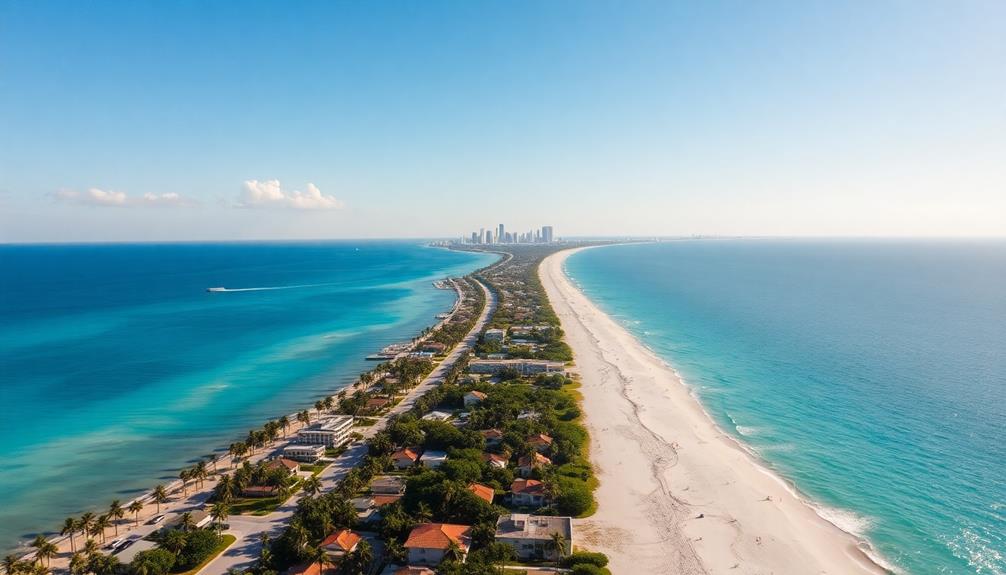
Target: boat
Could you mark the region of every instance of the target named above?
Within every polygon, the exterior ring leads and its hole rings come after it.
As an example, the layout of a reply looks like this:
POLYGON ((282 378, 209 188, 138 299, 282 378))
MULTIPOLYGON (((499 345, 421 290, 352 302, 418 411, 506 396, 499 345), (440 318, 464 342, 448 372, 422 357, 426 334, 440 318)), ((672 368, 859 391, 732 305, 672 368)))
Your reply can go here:
POLYGON ((211 288, 207 288, 207 292, 223 292, 227 291, 227 287, 209 287, 211 288))

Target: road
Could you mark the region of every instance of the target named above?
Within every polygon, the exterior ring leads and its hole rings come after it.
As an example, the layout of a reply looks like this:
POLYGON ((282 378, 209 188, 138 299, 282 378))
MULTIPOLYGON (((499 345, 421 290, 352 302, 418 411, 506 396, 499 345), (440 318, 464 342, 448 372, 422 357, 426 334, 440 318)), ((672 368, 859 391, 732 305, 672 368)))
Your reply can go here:
MULTIPOLYGON (((222 575, 233 569, 243 570, 251 566, 260 555, 262 534, 267 533, 272 537, 278 536, 285 527, 296 508, 302 493, 291 497, 276 511, 266 516, 233 516, 228 519, 228 532, 238 539, 221 555, 201 570, 198 575, 222 575)), ((473 327, 465 337, 433 370, 420 384, 409 391, 406 397, 375 423, 361 431, 366 441, 386 426, 390 418, 410 410, 418 398, 441 383, 448 372, 464 353, 472 349, 496 307, 496 297, 483 283, 478 282, 486 297, 486 304, 473 327)), ((357 441, 319 475, 324 491, 331 490, 346 473, 361 462, 368 450, 364 441, 357 441)))

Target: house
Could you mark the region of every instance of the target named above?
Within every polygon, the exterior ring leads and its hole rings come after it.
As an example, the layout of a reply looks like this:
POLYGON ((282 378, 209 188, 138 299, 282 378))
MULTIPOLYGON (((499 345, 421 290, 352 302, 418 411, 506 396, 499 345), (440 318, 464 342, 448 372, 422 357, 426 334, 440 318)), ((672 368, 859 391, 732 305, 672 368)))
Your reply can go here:
POLYGON ((483 341, 488 342, 503 342, 506 334, 506 330, 494 328, 486 330, 483 336, 483 341))
POLYGON ((422 420, 433 421, 445 421, 451 417, 451 413, 435 410, 428 413, 421 418, 422 420))
POLYGON ((288 475, 295 476, 300 470, 300 464, 293 460, 280 457, 269 461, 264 464, 265 469, 269 470, 278 469, 285 469, 288 475))
POLYGON ((499 445, 503 438, 503 432, 497 429, 488 429, 486 430, 481 430, 479 433, 484 437, 486 445, 489 447, 494 447, 499 445))
POLYGON ((562 535, 565 540, 567 554, 574 546, 574 537, 572 519, 568 517, 546 516, 539 516, 523 514, 502 515, 497 522, 495 537, 496 542, 508 544, 514 548, 520 560, 555 560, 557 551, 552 542, 553 534, 558 533, 562 535))
POLYGON ((297 433, 297 443, 322 445, 329 447, 338 447, 349 440, 354 422, 354 417, 350 415, 339 415, 327 417, 297 433))
POLYGON ((544 483, 539 480, 519 478, 513 481, 510 488, 512 495, 512 500, 513 505, 525 507, 541 507, 547 504, 549 497, 544 483))
POLYGON ((535 452, 533 457, 525 456, 519 458, 517 468, 518 475, 525 478, 530 476, 535 469, 540 469, 547 465, 551 465, 552 463, 550 459, 539 453, 535 452))
POLYGON ((478 404, 485 400, 488 396, 484 393, 479 391, 470 391, 463 396, 463 402, 465 407, 467 407, 478 404))
POLYGON ((283 457, 291 460, 312 463, 325 455, 326 449, 325 445, 310 445, 292 444, 287 446, 283 450, 283 457))
POLYGON ((330 556, 338 558, 354 551, 363 537, 347 529, 343 529, 331 534, 322 541, 319 546, 327 552, 330 556))
POLYGON ((513 370, 524 376, 542 373, 563 373, 566 365, 562 362, 542 360, 520 359, 480 359, 470 361, 468 368, 469 372, 479 374, 497 374, 505 370, 513 370))
POLYGON ((285 575, 334 575, 337 573, 337 569, 330 565, 326 565, 324 569, 322 569, 318 562, 312 562, 294 565, 285 571, 285 575))
POLYGON ((241 492, 242 496, 253 498, 264 498, 276 496, 280 493, 280 487, 276 486, 248 486, 243 488, 241 492))
POLYGON ((482 459, 493 467, 500 469, 503 469, 507 467, 508 459, 501 455, 487 452, 482 454, 482 459))
POLYGON ((372 494, 389 495, 400 495, 404 494, 406 486, 403 478, 395 476, 385 475, 381 475, 373 478, 370 484, 372 494))
POLYGON ((465 561, 471 542, 471 526, 440 523, 426 523, 413 528, 404 546, 408 552, 408 563, 416 565, 437 565, 442 562, 447 552, 454 543, 462 552, 461 562, 465 561))
POLYGON ((492 504, 495 494, 495 490, 491 487, 477 483, 473 483, 468 486, 468 490, 487 503, 492 504))
POLYGON ((536 332, 541 334, 545 334, 551 331, 554 327, 547 325, 515 325, 510 327, 509 332, 511 337, 522 338, 533 336, 536 332))
POLYGON ((527 437, 527 441, 534 449, 540 453, 544 453, 548 451, 553 442, 553 438, 544 434, 536 434, 527 437))
POLYGON ((402 470, 414 466, 421 456, 416 451, 410 448, 403 448, 396 451, 392 454, 391 458, 396 469, 402 470))
POLYGON ((447 455, 444 451, 427 450, 421 455, 420 462, 426 467, 432 469, 438 469, 447 459, 447 455))
POLYGON ((390 495, 372 494, 374 495, 354 498, 349 501, 357 513, 359 521, 366 523, 375 522, 381 519, 381 515, 380 508, 393 503, 401 499, 402 495, 390 495))

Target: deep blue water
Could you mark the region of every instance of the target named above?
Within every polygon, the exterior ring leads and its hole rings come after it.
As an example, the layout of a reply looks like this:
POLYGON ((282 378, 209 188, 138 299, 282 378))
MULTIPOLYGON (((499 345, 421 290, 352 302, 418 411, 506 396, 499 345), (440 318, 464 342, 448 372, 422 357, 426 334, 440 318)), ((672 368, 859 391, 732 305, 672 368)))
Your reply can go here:
POLYGON ((429 248, 410 242, 333 242, 327 243, 82 245, 0 246, 0 461, 0 548, 9 548, 33 531, 57 528, 63 517, 128 497, 161 481, 169 481, 189 461, 226 445, 267 420, 306 406, 352 381, 367 366, 362 358, 389 343, 410 338, 453 304, 455 292, 435 289, 430 282, 448 275, 461 275, 491 262, 494 257, 429 248), (274 290, 208 293, 207 287, 239 288, 301 286, 274 290))
POLYGON ((732 432, 813 500, 836 523, 866 537, 885 560, 905 573, 1006 574, 1006 241, 729 241, 723 240, 618 246, 584 251, 568 259, 567 270, 590 298, 629 328, 644 343, 678 369, 722 428, 732 432))

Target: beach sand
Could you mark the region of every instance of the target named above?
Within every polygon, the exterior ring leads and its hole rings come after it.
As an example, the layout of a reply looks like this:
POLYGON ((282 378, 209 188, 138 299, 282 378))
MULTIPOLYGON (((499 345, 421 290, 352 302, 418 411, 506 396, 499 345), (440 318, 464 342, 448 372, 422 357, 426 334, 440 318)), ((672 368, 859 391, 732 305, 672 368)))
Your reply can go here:
POLYGON ((597 514, 577 522, 576 545, 608 553, 615 574, 688 574, 711 573, 738 574, 837 574, 886 573, 861 550, 861 541, 819 516, 787 483, 766 468, 714 423, 675 372, 585 297, 564 275, 563 262, 575 249, 548 256, 538 272, 575 355, 576 371, 581 375, 585 422, 591 434, 590 456, 599 480, 597 514))

